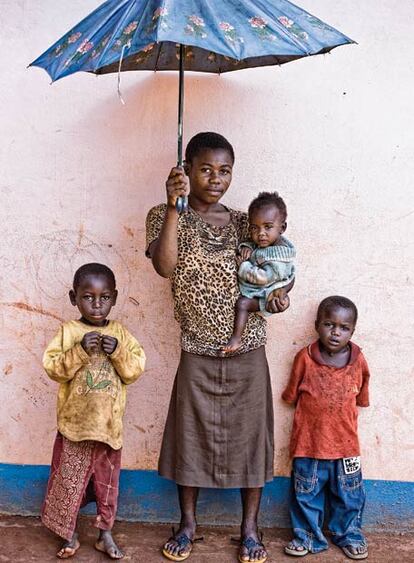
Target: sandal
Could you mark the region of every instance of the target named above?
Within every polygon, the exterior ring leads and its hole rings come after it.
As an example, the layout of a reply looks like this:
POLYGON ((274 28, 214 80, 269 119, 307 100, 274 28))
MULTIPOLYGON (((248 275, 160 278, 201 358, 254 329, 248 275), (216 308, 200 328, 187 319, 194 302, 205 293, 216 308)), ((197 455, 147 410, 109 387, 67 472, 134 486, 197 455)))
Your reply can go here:
POLYGON ((309 553, 309 549, 308 549, 296 540, 292 540, 288 545, 284 547, 284 550, 286 554, 297 557, 302 557, 308 554, 309 553), (297 547, 301 547, 303 549, 298 550, 297 547))
POLYGON ((196 538, 192 540, 183 532, 177 535, 176 534, 174 527, 172 529, 172 536, 168 539, 166 543, 170 541, 176 542, 179 549, 181 551, 188 549, 188 551, 183 554, 179 555, 174 555, 170 553, 165 549, 165 544, 162 550, 163 556, 172 561, 180 562, 188 559, 191 554, 193 547, 194 542, 203 540, 203 537, 196 538))
MULTIPOLYGON (((264 534, 260 534, 260 539, 261 540, 257 541, 251 537, 244 538, 243 540, 240 538, 231 538, 231 540, 239 543, 240 547, 238 557, 238 561, 241 563, 249 563, 249 560, 243 559, 240 550, 243 547, 247 548, 250 557, 251 550, 258 548, 265 549, 263 542, 262 544, 263 535, 264 534)), ((268 560, 268 555, 266 555, 260 559, 256 559, 250 563, 264 563, 268 560)), ((244 554, 243 557, 247 557, 244 554)))
POLYGON ((350 548, 348 547, 356 547, 354 546, 345 546, 341 548, 343 549, 342 550, 347 557, 351 559, 357 560, 366 559, 368 556, 368 547, 366 546, 357 546, 360 547, 364 547, 365 551, 361 553, 354 553, 348 549, 350 548))
POLYGON ((73 557, 76 553, 80 547, 80 544, 76 536, 75 540, 71 540, 64 543, 61 548, 56 555, 58 559, 67 559, 73 557))

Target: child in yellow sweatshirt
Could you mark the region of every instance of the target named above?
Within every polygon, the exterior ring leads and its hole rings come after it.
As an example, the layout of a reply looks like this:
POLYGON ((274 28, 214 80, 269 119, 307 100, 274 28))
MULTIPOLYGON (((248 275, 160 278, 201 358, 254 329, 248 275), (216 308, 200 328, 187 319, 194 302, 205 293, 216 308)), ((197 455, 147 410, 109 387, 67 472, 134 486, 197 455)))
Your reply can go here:
POLYGON ((101 264, 92 263, 81 266, 75 274, 72 289, 69 294, 71 303, 78 308, 82 318, 64 323, 45 351, 43 365, 49 377, 60 384, 57 403, 57 423, 58 431, 54 446, 51 469, 46 496, 42 510, 42 523, 66 541, 56 556, 60 558, 72 557, 80 547, 76 526, 77 517, 80 507, 94 500, 97 506, 97 517, 94 525, 101 530, 95 547, 113 559, 121 559, 123 554, 112 537, 111 532, 116 515, 122 443, 122 422, 126 399, 126 386, 136 381, 143 371, 145 364, 145 354, 138 342, 120 323, 107 318, 117 299, 116 284, 114 274, 108 267, 101 264))

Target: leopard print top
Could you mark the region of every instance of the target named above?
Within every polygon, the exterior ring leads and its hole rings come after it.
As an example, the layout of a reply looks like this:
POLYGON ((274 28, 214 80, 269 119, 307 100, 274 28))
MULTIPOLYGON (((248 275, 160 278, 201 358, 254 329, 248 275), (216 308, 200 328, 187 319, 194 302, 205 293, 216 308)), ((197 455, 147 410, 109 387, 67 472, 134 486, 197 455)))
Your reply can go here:
MULTIPOLYGON (((207 223, 194 211, 190 209, 189 213, 180 215, 178 226, 178 262, 170 279, 174 301, 174 314, 181 327, 181 346, 184 351, 201 355, 219 356, 222 346, 227 343, 232 333, 234 318, 235 302, 240 294, 237 279, 236 250, 239 243, 247 238, 248 230, 247 214, 229 209, 231 220, 227 226, 217 226, 207 223)), ((266 343, 266 322, 260 315, 250 314, 248 322, 242 338, 242 346, 237 350, 237 354, 244 353, 255 349, 266 343)), ((159 236, 166 210, 166 204, 160 204, 149 211, 146 222, 147 247, 159 236)))

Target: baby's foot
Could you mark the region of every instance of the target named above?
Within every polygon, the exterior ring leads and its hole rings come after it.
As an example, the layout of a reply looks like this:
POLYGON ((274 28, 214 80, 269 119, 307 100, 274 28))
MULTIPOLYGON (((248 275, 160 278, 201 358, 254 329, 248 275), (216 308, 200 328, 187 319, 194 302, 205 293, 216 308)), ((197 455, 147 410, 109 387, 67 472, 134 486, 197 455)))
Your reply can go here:
POLYGON ((229 341, 222 349, 223 353, 226 354, 232 353, 236 351, 240 348, 241 344, 241 338, 236 336, 232 336, 229 341))
POLYGON ((57 553, 56 556, 61 559, 65 559, 68 558, 73 557, 79 548, 80 544, 78 540, 78 534, 75 532, 71 540, 65 542, 57 553))
POLYGON ((122 559, 124 556, 124 554, 117 545, 113 539, 111 531, 107 531, 101 530, 98 540, 95 544, 95 549, 101 552, 105 553, 112 559, 122 559))

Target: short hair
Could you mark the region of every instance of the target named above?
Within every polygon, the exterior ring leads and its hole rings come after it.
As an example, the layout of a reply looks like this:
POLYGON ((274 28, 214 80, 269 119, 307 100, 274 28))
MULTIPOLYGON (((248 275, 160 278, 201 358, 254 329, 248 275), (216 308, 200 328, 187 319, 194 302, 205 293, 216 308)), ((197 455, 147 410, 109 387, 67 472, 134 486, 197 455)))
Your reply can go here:
POLYGON ((287 218, 287 208, 285 202, 276 190, 275 192, 260 192, 258 196, 250 203, 248 210, 249 216, 254 211, 261 208, 272 205, 276 207, 279 211, 282 218, 285 222, 287 218))
POLYGON ((356 305, 349 299, 345 297, 336 295, 334 296, 330 296, 322 300, 318 306, 316 322, 319 322, 321 317, 326 311, 331 310, 338 307, 352 310, 354 318, 354 324, 358 323, 357 322, 358 316, 358 311, 356 305))
POLYGON ((187 145, 185 153, 185 159, 187 163, 191 163, 194 158, 203 150, 208 149, 222 149, 228 151, 234 164, 235 158, 234 149, 228 140, 223 136, 214 132, 200 132, 191 138, 187 145))
POLYGON ((116 283, 115 276, 113 272, 108 266, 98 263, 87 263, 78 268, 74 275, 73 284, 73 290, 76 291, 80 284, 82 280, 89 275, 104 276, 116 287, 116 283))

